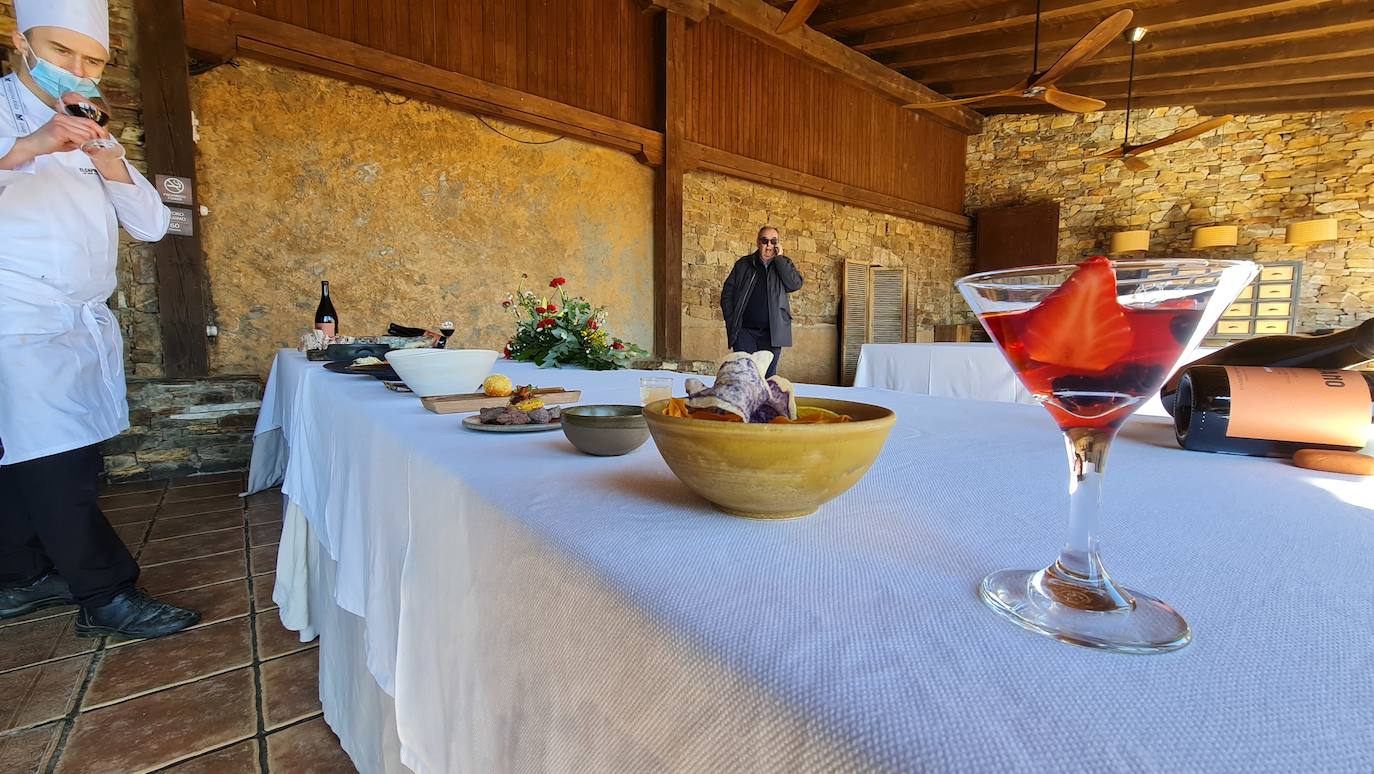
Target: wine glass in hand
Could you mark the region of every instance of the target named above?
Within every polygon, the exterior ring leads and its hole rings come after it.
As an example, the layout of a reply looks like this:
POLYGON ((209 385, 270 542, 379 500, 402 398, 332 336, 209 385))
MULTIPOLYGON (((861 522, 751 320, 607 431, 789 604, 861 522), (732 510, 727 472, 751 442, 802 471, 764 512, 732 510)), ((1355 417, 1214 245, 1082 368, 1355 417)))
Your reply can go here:
POLYGON ((101 128, 103 136, 99 139, 87 141, 81 145, 81 150, 96 161, 117 160, 124 157, 125 152, 121 144, 110 135, 106 129, 110 119, 109 113, 102 98, 86 96, 75 92, 67 92, 60 100, 62 110, 70 116, 91 120, 101 128))

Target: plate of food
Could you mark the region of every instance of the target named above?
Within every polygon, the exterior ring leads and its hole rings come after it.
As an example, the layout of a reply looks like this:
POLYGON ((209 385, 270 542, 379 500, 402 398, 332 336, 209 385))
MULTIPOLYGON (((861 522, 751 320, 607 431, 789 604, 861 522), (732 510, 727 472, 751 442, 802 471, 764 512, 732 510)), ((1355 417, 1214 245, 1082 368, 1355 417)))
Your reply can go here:
MULTIPOLYGON (((528 422, 524 424, 501 424, 497 422, 488 423, 483 421, 480 414, 466 417, 462 423, 463 427, 472 430, 487 432, 506 433, 528 433, 561 429, 561 418, 556 416, 551 420, 542 423, 528 422)), ((500 409, 491 409, 490 411, 500 411, 500 409)), ((557 411, 556 407, 550 411, 557 411)))
POLYGON ((478 414, 466 417, 462 423, 464 427, 473 430, 490 432, 525 433, 557 429, 561 428, 561 411, 559 406, 546 406, 543 399, 535 393, 531 386, 523 386, 514 389, 505 405, 482 408, 478 414))
POLYGON ((398 374, 387 362, 376 357, 366 356, 355 359, 351 362, 332 362, 324 364, 325 369, 336 373, 371 376, 386 381, 400 381, 398 374))

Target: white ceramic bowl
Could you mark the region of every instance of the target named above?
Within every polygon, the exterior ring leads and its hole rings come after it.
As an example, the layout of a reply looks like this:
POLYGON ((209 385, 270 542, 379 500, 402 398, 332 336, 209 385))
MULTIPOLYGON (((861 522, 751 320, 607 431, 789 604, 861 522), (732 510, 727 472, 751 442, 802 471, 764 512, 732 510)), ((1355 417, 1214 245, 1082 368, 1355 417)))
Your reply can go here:
POLYGON ((455 350, 416 349, 412 350, 394 350, 388 353, 386 358, 402 380, 417 396, 424 397, 469 393, 480 391, 483 380, 488 376, 499 353, 492 350, 455 350))

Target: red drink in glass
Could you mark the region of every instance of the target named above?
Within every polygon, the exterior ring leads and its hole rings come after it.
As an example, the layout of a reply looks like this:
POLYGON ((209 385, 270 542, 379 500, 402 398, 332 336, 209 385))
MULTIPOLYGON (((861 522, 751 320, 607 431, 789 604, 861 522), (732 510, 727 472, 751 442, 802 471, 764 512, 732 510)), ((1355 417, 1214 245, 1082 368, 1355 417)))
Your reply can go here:
POLYGON ((1044 404, 1061 428, 1117 428, 1129 417, 1134 407, 1146 400, 1159 389, 1169 370, 1179 359, 1203 312, 1200 304, 1196 308, 1121 308, 1132 337, 1128 351, 1103 370, 1090 370, 1037 361, 1025 345, 1026 329, 1034 322, 1033 310, 988 314, 982 321, 1026 386, 1044 404))

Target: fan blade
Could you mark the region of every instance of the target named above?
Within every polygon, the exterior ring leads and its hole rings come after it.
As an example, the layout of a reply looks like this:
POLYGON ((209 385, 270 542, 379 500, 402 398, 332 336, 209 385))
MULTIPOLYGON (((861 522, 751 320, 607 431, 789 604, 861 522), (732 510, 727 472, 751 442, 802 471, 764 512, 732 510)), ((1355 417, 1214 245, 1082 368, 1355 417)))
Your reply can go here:
POLYGON ((785 34, 803 26, 819 5, 820 0, 797 0, 789 10, 776 29, 776 34, 785 34))
POLYGON ((973 103, 1004 97, 1021 96, 1027 87, 1027 81, 1023 81, 1015 85, 999 91, 982 95, 957 99, 918 103, 910 103, 902 106, 906 109, 919 110, 944 108, 973 103))
POLYGON ((1100 110, 1107 104, 1102 100, 1071 94, 1050 86, 1045 92, 1036 98, 1067 111, 1079 113, 1086 113, 1100 110))
POLYGON ((1233 115, 1226 115, 1211 119, 1149 143, 1131 146, 1126 149, 1127 156, 1140 154, 1190 139, 1206 133, 1223 125, 1233 119, 1233 115))
POLYGON ((1081 38, 1044 73, 1032 78, 1031 87, 1047 87, 1066 75, 1086 60, 1093 57, 1121 34, 1132 21, 1133 12, 1127 9, 1119 11, 1103 21, 1081 38))
POLYGON ((1126 168, 1132 171, 1142 171, 1149 168, 1149 164, 1144 160, 1130 155, 1122 157, 1122 162, 1126 168))
POLYGON ((906 104, 902 108, 914 110, 931 110, 975 103, 1005 96, 1010 96, 1018 92, 1004 92, 995 93, 958 99, 906 104))

